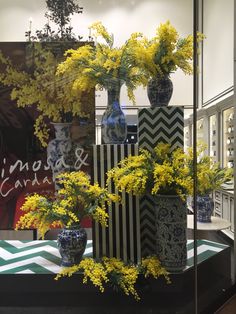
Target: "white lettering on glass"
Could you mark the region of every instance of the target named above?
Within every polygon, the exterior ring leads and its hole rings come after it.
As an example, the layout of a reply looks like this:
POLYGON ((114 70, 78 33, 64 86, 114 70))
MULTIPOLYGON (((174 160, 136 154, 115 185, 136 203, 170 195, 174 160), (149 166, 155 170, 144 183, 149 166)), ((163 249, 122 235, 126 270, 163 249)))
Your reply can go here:
POLYGON ((41 170, 46 171, 52 168, 57 168, 72 169, 79 170, 83 166, 89 166, 88 162, 88 155, 83 148, 77 148, 75 152, 75 158, 74 165, 70 165, 66 163, 65 159, 63 156, 56 161, 55 166, 51 162, 50 155, 47 159, 46 164, 43 164, 41 160, 37 160, 32 163, 32 166, 29 165, 29 162, 24 162, 20 160, 15 161, 13 164, 9 165, 9 171, 7 171, 6 166, 6 158, 3 158, 3 167, 1 170, 0 193, 0 197, 7 197, 14 189, 23 188, 30 185, 33 186, 40 186, 41 183, 46 183, 51 184, 56 180, 53 178, 51 179, 46 176, 40 180, 37 175, 37 172, 40 172, 41 170), (25 170, 33 172, 33 179, 28 179, 18 177, 14 184, 10 180, 10 176, 4 177, 8 174, 12 174, 17 171, 17 172, 21 172, 25 170))

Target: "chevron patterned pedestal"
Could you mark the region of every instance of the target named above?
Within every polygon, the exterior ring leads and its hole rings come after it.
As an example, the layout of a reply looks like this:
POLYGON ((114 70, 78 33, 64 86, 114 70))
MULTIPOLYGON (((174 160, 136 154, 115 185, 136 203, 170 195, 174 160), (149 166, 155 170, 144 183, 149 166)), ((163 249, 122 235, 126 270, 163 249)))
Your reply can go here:
POLYGON ((148 108, 140 109, 138 113, 138 131, 139 147, 147 149, 151 152, 158 142, 162 142, 171 144, 171 148, 172 150, 178 147, 183 147, 184 143, 184 135, 183 131, 184 125, 184 107, 162 107, 158 108, 148 108))
MULTIPOLYGON (((139 202, 137 197, 134 197, 126 193, 121 193, 121 203, 113 204, 108 207, 109 221, 109 225, 107 228, 101 227, 98 223, 94 223, 93 228, 93 249, 95 259, 103 256, 116 257, 120 258, 125 261, 131 261, 135 262, 140 260, 141 256, 140 239, 140 225, 139 202)), ((112 145, 109 144, 105 145, 94 145, 93 155, 94 159, 94 180, 98 182, 102 187, 106 185, 106 172, 118 164, 118 162, 129 155, 137 155, 138 151, 138 146, 135 144, 128 144, 112 145)), ((118 194, 117 190, 111 185, 108 186, 109 191, 118 194)))
POLYGON ((147 195, 141 198, 140 199, 140 227, 141 249, 141 253, 142 257, 154 254, 156 250, 156 234, 155 219, 155 215, 154 208, 155 204, 152 196, 151 195, 147 195))
MULTIPOLYGON (((170 143, 172 151, 173 150, 178 147, 183 148, 184 140, 184 134, 183 130, 184 126, 184 107, 158 107, 156 108, 145 108, 138 111, 138 130, 139 148, 144 148, 152 152, 154 148, 159 142, 170 143)), ((156 240, 155 235, 155 226, 154 203, 151 196, 146 196, 140 199, 140 206, 141 248, 141 253, 143 257, 155 253, 155 244, 156 240)))

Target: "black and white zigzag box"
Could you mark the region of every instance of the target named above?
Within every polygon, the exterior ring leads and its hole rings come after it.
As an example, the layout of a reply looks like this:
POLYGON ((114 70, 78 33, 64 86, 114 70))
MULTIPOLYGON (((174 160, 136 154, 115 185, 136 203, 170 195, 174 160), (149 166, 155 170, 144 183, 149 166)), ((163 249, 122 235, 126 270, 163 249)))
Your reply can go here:
POLYGON ((171 148, 172 150, 178 147, 183 147, 184 143, 184 135, 183 131, 184 125, 184 107, 173 107, 164 107, 148 108, 140 109, 138 113, 138 131, 139 147, 148 149, 151 152, 158 142, 171 143, 171 148))
MULTIPOLYGON (((171 144, 171 150, 179 147, 183 148, 184 142, 184 107, 172 107, 165 107, 147 108, 139 110, 138 115, 138 130, 139 148, 144 148, 152 152, 154 148, 159 142, 167 143, 171 144)), ((155 252, 155 225, 154 202, 152 196, 145 196, 140 199, 140 219, 141 255, 144 256, 152 254, 155 252)))
MULTIPOLYGON (((141 257, 140 234, 140 222, 139 199, 124 192, 120 194, 122 200, 120 204, 116 203, 109 206, 108 205, 109 223, 107 228, 101 226, 95 222, 93 224, 93 252, 94 258, 99 258, 103 256, 115 257, 120 258, 125 261, 131 261, 135 262, 139 261, 141 257)), ((107 144, 105 145, 94 145, 93 147, 94 181, 97 181, 102 187, 106 185, 106 172, 110 169, 117 165, 118 162, 129 155, 138 155, 138 144, 127 144, 113 145, 107 144)), ((110 184, 108 187, 109 191, 114 193, 118 193, 114 186, 110 184)))

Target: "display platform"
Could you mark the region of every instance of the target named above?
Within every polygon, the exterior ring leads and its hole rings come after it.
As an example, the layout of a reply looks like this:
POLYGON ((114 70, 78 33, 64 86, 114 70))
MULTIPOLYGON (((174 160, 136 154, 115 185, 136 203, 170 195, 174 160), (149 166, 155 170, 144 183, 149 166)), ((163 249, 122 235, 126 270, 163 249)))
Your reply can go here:
MULTIPOLYGON (((55 240, 47 241, 43 240, 33 241, 24 241, 10 240, 8 241, 0 241, 0 274, 55 274, 59 272, 61 268, 60 264, 61 258, 57 247, 57 243, 55 240)), ((227 246, 225 245, 205 240, 198 240, 198 263, 205 261, 209 258, 224 250, 227 246)), ((187 247, 187 265, 184 271, 188 270, 189 268, 193 267, 193 240, 188 240, 187 247)), ((85 257, 92 257, 92 240, 89 240, 84 254, 85 257)))
MULTIPOLYGON (((188 252, 187 267, 180 273, 170 274, 172 283, 168 286, 162 278, 157 280, 140 278, 138 285, 138 290, 142 298, 140 302, 134 301, 132 297, 128 297, 114 291, 110 288, 106 289, 104 293, 100 293, 98 289, 91 284, 83 285, 81 274, 74 275, 70 278, 63 278, 58 281, 54 280, 55 276, 60 270, 60 255, 58 251, 56 241, 0 241, 0 306, 15 305, 71 305, 80 305, 89 314, 94 312, 96 306, 96 313, 105 313, 102 309, 107 308, 107 313, 115 313, 121 304, 127 308, 132 307, 132 313, 143 313, 144 308, 148 311, 159 309, 157 313, 177 313, 190 313, 194 307, 194 270, 193 263, 194 254, 193 241, 189 239, 187 244, 188 252), (167 302, 169 297, 172 302, 167 302)), ((200 307, 207 307, 220 294, 230 286, 230 247, 218 243, 205 240, 198 240, 198 266, 199 288, 199 297, 200 307)), ((92 241, 89 241, 84 256, 92 256, 92 241)))

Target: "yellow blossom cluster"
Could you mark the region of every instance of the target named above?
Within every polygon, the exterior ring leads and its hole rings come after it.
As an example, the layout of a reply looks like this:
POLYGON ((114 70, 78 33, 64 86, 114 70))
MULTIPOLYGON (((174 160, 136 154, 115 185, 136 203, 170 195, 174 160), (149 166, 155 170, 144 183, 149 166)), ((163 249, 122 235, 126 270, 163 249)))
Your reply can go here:
POLYGON ((79 265, 79 269, 82 269, 84 273, 83 283, 87 283, 89 278, 95 286, 98 286, 101 292, 105 292, 104 291, 103 283, 108 281, 107 274, 107 273, 102 264, 100 263, 96 263, 92 258, 88 258, 81 261, 79 265))
POLYGON ((187 196, 185 195, 190 193, 192 186, 193 182, 188 163, 189 158, 187 154, 185 154, 181 148, 177 148, 172 151, 170 145, 163 143, 159 143, 154 150, 155 153, 153 167, 153 173, 154 181, 152 190, 152 194, 169 194, 178 195, 183 199, 187 196))
POLYGON ((138 278, 139 270, 137 266, 132 264, 128 265, 127 265, 122 261, 120 259, 114 258, 103 257, 102 261, 106 270, 109 275, 108 276, 111 282, 116 285, 127 295, 133 295, 136 300, 140 299, 138 294, 135 288, 135 285, 138 278))
POLYGON ((107 172, 108 183, 111 181, 113 181, 117 189, 121 192, 124 190, 129 193, 133 193, 135 195, 139 195, 145 193, 147 185, 150 180, 150 168, 149 164, 151 163, 151 154, 143 149, 142 154, 135 156, 130 156, 124 159, 118 163, 118 165, 107 172))
POLYGON ((81 92, 77 90, 73 89, 73 80, 70 74, 65 73, 59 77, 56 75, 57 65, 61 60, 55 56, 49 49, 43 48, 40 43, 31 43, 32 47, 34 64, 34 71, 24 71, 19 67, 14 64, 0 52, 0 64, 4 70, 0 71, 0 82, 7 86, 12 87, 11 96, 12 99, 17 101, 17 107, 24 107, 36 105, 39 115, 35 122, 35 134, 41 142, 42 146, 46 147, 49 135, 48 134, 48 128, 45 123, 46 118, 53 122, 65 122, 66 114, 85 116, 81 108, 81 92))
MULTIPOLYGON (((150 41, 145 40, 144 45, 145 48, 143 52, 144 54, 143 58, 147 60, 143 65, 149 74, 153 77, 168 75, 173 72, 175 72, 178 68, 182 70, 185 74, 192 74, 193 68, 192 69, 193 49, 193 36, 189 35, 184 38, 180 37, 178 32, 170 22, 170 21, 165 22, 167 23, 160 24, 156 31, 156 36, 149 40, 150 41)), ((198 33, 198 42, 201 42, 205 37, 202 33, 198 33)))
MULTIPOLYGON (((222 184, 229 182, 233 177, 233 168, 222 168, 219 163, 213 161, 213 158, 204 154, 204 152, 206 149, 206 144, 199 142, 197 152, 197 165, 196 169, 197 177, 197 194, 203 196, 209 195, 212 191, 220 188, 222 184)), ((192 170, 193 172, 193 149, 189 148, 188 152, 189 158, 188 160, 189 168, 191 171, 191 175, 193 175, 192 170)))
POLYGON ((79 225, 82 218, 88 216, 92 218, 102 225, 107 227, 108 216, 106 208, 106 205, 112 202, 118 202, 120 198, 116 195, 108 192, 107 188, 101 188, 97 183, 91 184, 89 175, 80 170, 79 172, 61 173, 57 178, 58 182, 62 188, 58 191, 56 195, 47 198, 38 194, 31 195, 27 197, 21 209, 27 213, 21 216, 17 224, 16 229, 28 229, 33 227, 38 229, 43 238, 45 233, 53 225, 58 225, 69 228, 72 228, 79 225))
MULTIPOLYGON (((193 152, 191 148, 185 153, 180 147, 173 150, 169 144, 160 142, 154 149, 154 152, 151 154, 145 150, 141 150, 139 156, 130 156, 121 161, 117 166, 108 171, 108 182, 112 181, 119 191, 124 191, 138 195, 146 193, 166 195, 178 195, 184 200, 188 195, 192 195, 193 191, 193 152)), ((221 168, 219 163, 214 163, 211 157, 203 155, 206 145, 198 144, 197 153, 197 187, 198 195, 207 195, 215 189, 219 189, 222 184, 232 180, 233 169, 221 168)))
POLYGON ((42 236, 43 239, 45 234, 50 228, 50 223, 47 218, 50 211, 50 206, 46 198, 37 194, 33 194, 35 195, 25 197, 27 198, 21 209, 26 212, 24 215, 22 215, 16 225, 16 230, 22 229, 26 229, 37 228, 42 236))
POLYGON ((83 272, 83 283, 87 283, 89 278, 93 284, 99 288, 100 292, 104 292, 104 285, 109 283, 112 287, 121 291, 127 295, 132 295, 137 301, 141 299, 135 287, 139 274, 144 274, 145 277, 153 277, 156 279, 162 275, 166 279, 167 283, 171 283, 168 274, 168 273, 157 258, 156 256, 150 256, 142 259, 141 263, 136 265, 131 263, 125 263, 121 260, 113 257, 109 258, 104 256, 101 261, 97 262, 90 258, 86 258, 81 261, 78 265, 76 265, 62 269, 60 273, 59 272, 55 278, 55 281, 64 276, 68 276, 69 277, 78 272, 83 272))
POLYGON ((143 270, 145 277, 153 276, 156 280, 159 276, 164 276, 168 284, 169 282, 170 284, 170 279, 168 275, 168 273, 164 267, 162 267, 160 262, 156 256, 148 256, 147 258, 143 258, 142 260, 141 267, 143 267, 144 270, 143 270))
POLYGON ((93 219, 100 223, 102 226, 107 227, 108 227, 108 218, 109 216, 104 207, 103 208, 101 207, 96 207, 96 208, 93 213, 93 219))
POLYGON ((129 193, 133 193, 135 195, 141 195, 145 193, 160 194, 171 194, 183 197, 189 192, 192 186, 192 178, 190 174, 187 162, 187 156, 179 147, 172 152, 169 144, 164 143, 160 143, 155 147, 153 155, 145 150, 141 150, 139 156, 130 156, 121 161, 116 167, 108 171, 108 182, 113 181, 119 191, 125 191, 129 193))
POLYGON ((139 50, 141 55, 143 55, 142 51, 143 49, 141 42, 138 40, 141 35, 140 33, 135 33, 120 47, 113 47, 114 40, 113 35, 108 33, 107 29, 103 26, 101 22, 95 22, 90 27, 93 37, 101 39, 103 42, 97 42, 95 46, 87 45, 75 49, 71 49, 66 52, 66 60, 60 64, 59 64, 57 73, 60 75, 67 73, 75 77, 73 84, 73 89, 78 91, 85 90, 90 90, 96 87, 102 87, 108 90, 113 89, 115 85, 120 87, 124 84, 126 84, 128 97, 135 103, 135 99, 133 91, 136 87, 147 83, 147 78, 137 62, 137 50, 139 50))
POLYGON ((113 40, 114 42, 113 35, 109 34, 107 30, 104 26, 100 21, 96 21, 98 22, 94 22, 89 28, 91 30, 93 30, 93 34, 92 34, 96 39, 99 35, 100 36, 105 40, 107 44, 111 47, 113 46, 113 40))

